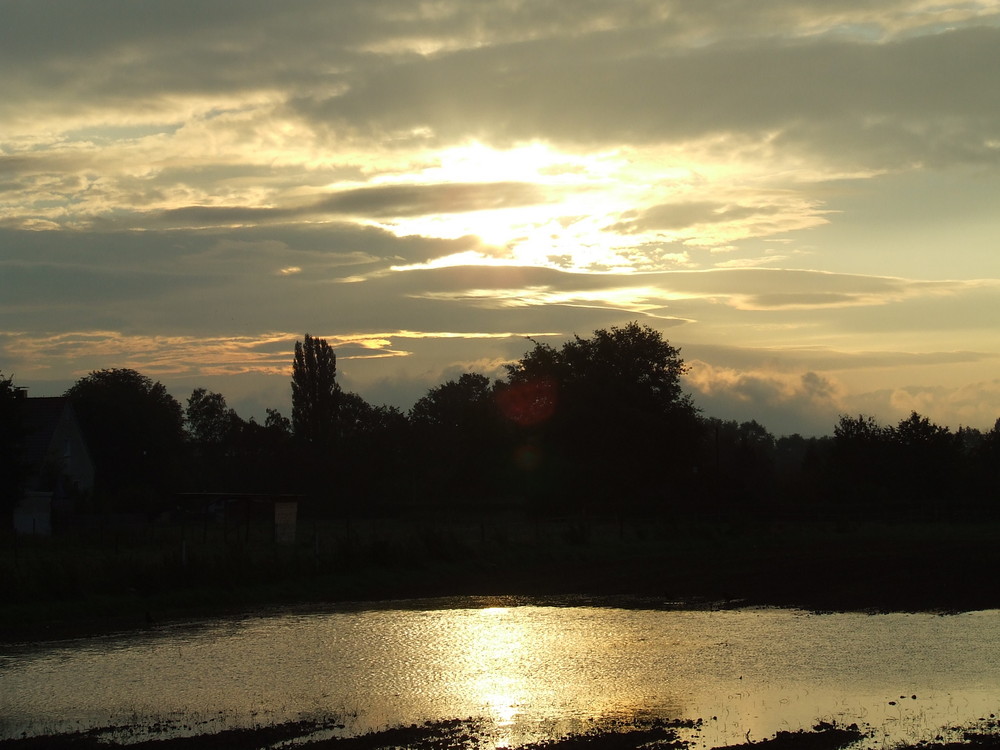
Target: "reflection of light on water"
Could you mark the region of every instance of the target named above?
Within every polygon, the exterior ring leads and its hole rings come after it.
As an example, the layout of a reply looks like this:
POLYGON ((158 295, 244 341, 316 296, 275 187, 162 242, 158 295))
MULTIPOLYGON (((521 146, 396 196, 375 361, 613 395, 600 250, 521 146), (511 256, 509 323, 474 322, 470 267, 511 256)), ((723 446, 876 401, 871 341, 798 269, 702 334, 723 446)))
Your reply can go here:
POLYGON ((651 718, 703 719, 692 747, 697 750, 765 738, 778 731, 808 728, 816 722, 861 723, 878 733, 874 743, 934 737, 942 726, 955 726, 997 712, 1000 692, 1000 611, 957 616, 822 614, 775 610, 717 611, 655 611, 584 607, 479 606, 475 608, 374 610, 292 615, 157 629, 141 633, 9 649, 0 658, 0 738, 37 727, 76 728, 129 722, 129 717, 182 718, 187 725, 211 718, 213 729, 331 715, 341 718, 351 733, 454 717, 482 717, 487 731, 483 746, 512 747, 593 728, 596 722, 651 718))
POLYGON ((493 711, 497 718, 499 726, 509 726, 514 723, 514 719, 519 713, 519 709, 512 696, 503 694, 490 694, 487 698, 493 711))
POLYGON ((496 748, 508 748, 514 746, 514 734, 515 720, 520 712, 520 708, 516 699, 512 694, 494 693, 485 696, 490 711, 497 727, 495 742, 496 748))
POLYGON ((526 696, 526 676, 523 670, 526 635, 516 619, 510 618, 508 609, 503 607, 491 607, 480 610, 471 628, 468 644, 468 656, 476 676, 473 682, 473 689, 487 716, 493 720, 498 730, 496 747, 510 747, 513 740, 513 728, 526 696))

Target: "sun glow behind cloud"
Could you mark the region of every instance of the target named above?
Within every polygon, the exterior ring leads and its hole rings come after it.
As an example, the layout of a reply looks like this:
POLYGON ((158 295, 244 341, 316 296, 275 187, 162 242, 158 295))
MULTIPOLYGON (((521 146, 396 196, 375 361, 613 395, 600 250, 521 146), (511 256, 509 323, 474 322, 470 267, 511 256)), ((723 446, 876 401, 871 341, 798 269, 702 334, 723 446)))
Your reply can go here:
POLYGON ((789 241, 795 233, 827 224, 832 211, 806 188, 817 181, 871 179, 876 172, 845 172, 839 162, 822 163, 776 148, 771 142, 776 134, 765 134, 754 140, 717 135, 673 144, 638 144, 598 153, 578 152, 539 143, 523 149, 495 150, 479 144, 462 153, 456 175, 471 179, 475 174, 531 180, 551 197, 551 202, 493 212, 435 217, 426 223, 395 224, 393 232, 406 226, 447 237, 474 235, 521 264, 574 270, 627 272, 774 264, 773 253, 735 259, 719 257, 749 240, 789 241))
POLYGON ((618 175, 626 162, 614 151, 591 154, 573 154, 559 151, 549 144, 539 142, 503 149, 474 142, 444 149, 431 157, 434 164, 405 177, 415 184, 438 183, 458 184, 524 182, 537 185, 544 200, 532 204, 473 211, 432 213, 416 217, 396 218, 381 225, 398 235, 432 236, 447 239, 475 236, 485 245, 484 251, 434 259, 432 267, 472 264, 511 264, 531 266, 566 266, 568 261, 573 269, 604 268, 628 269, 629 265, 615 247, 620 242, 603 230, 612 218, 632 205, 622 192, 618 175))
POLYGON ((474 236, 483 244, 482 249, 437 258, 423 265, 397 266, 396 270, 474 264, 536 266, 578 271, 623 273, 691 267, 691 258, 686 249, 727 250, 737 240, 805 229, 825 222, 818 204, 788 189, 774 190, 755 162, 736 159, 731 151, 706 159, 711 144, 692 144, 690 154, 683 148, 635 148, 575 153, 541 142, 503 149, 474 142, 427 156, 433 165, 392 180, 404 180, 404 184, 498 184, 514 181, 536 185, 543 200, 529 204, 467 211, 446 210, 384 220, 379 225, 399 236, 419 235, 450 239, 474 236))

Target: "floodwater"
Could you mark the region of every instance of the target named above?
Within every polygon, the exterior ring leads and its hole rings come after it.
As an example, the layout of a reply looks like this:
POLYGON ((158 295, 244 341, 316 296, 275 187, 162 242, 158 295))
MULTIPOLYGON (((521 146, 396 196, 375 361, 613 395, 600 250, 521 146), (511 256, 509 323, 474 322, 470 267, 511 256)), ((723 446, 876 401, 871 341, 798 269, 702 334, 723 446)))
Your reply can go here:
POLYGON ((890 743, 933 738, 942 727, 966 724, 1000 711, 1000 610, 943 616, 928 614, 819 614, 777 609, 687 611, 581 606, 485 606, 470 599, 340 611, 297 613, 162 627, 137 633, 10 647, 0 652, 0 738, 128 723, 169 721, 201 731, 330 715, 339 716, 349 732, 448 718, 483 717, 501 747, 588 728, 593 720, 657 717, 704 720, 694 742, 708 747, 764 739, 777 731, 808 728, 820 721, 862 724, 890 743))

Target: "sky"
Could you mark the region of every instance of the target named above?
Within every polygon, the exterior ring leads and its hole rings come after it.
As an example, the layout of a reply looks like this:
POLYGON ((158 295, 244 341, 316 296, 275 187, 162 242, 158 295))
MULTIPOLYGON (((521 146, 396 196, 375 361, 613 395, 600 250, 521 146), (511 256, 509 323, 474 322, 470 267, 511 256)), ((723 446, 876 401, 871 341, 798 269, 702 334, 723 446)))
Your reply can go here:
POLYGON ((1000 409, 1000 1, 868 0, 304 0, 101 0, 0 0, 0 371, 35 396, 55 395, 92 370, 127 366, 163 383, 183 403, 196 386, 220 392, 245 419, 273 407, 289 415, 292 348, 306 332, 334 346, 342 388, 405 411, 429 389, 469 371, 495 376, 539 342, 553 344, 634 320, 660 331, 689 365, 683 386, 706 416, 760 422, 775 434, 830 435, 840 415, 868 414, 889 425, 916 411, 941 425, 990 429, 1000 409))

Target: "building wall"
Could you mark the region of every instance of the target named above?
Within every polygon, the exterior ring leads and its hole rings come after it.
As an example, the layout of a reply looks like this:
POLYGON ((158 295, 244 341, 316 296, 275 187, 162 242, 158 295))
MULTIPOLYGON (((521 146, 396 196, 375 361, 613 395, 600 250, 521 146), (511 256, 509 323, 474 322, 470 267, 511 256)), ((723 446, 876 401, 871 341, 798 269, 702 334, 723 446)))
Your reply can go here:
POLYGON ((30 491, 25 493, 13 511, 13 524, 15 532, 19 534, 31 534, 47 536, 51 534, 51 519, 52 493, 30 491))
POLYGON ((67 476, 83 491, 92 490, 94 483, 94 468, 81 432, 71 410, 67 409, 62 415, 55 428, 49 448, 49 457, 57 462, 63 472, 67 476))

